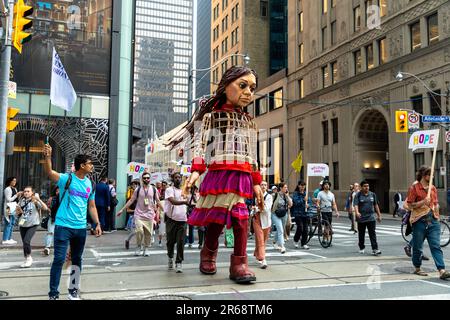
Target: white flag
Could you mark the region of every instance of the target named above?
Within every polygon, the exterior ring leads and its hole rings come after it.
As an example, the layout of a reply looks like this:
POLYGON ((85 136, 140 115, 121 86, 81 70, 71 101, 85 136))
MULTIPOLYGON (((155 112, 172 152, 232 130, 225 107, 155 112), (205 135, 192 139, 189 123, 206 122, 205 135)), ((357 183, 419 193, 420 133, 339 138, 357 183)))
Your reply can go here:
POLYGON ((54 47, 53 49, 52 68, 51 80, 50 97, 51 103, 67 111, 71 111, 75 103, 77 98, 76 93, 67 74, 61 61, 54 47))

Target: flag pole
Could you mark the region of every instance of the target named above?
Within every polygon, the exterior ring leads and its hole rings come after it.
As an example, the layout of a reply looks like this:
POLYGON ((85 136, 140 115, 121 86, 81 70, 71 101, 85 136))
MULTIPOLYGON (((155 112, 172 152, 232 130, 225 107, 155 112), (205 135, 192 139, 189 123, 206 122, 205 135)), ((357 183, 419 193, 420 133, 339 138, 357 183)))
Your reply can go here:
POLYGON ((49 121, 50 123, 51 109, 51 99, 49 99, 49 109, 47 121, 46 136, 46 144, 49 144, 49 130, 50 126, 49 121))
POLYGON ((430 197, 431 195, 431 191, 433 184, 434 173, 435 161, 436 157, 437 149, 438 142, 436 141, 434 148, 432 160, 431 170, 430 177, 430 182, 429 184, 427 197, 430 197))

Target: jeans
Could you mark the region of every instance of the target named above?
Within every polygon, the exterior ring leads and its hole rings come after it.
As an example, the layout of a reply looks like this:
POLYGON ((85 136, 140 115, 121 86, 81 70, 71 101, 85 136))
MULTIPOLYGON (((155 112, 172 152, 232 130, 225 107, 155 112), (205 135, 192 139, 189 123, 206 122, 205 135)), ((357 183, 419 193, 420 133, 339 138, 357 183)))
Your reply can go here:
POLYGON ((188 236, 187 234, 184 238, 184 243, 187 244, 191 244, 191 246, 194 242, 194 226, 190 225, 188 225, 188 236))
POLYGON ((367 228, 371 244, 372 250, 377 250, 378 246, 376 236, 376 221, 370 221, 366 222, 358 222, 358 236, 359 240, 358 244, 360 249, 361 250, 365 249, 365 232, 367 226, 367 228))
MULTIPOLYGON (((98 216, 102 231, 105 231, 106 229, 106 223, 107 207, 100 206, 96 206, 98 214, 98 216)), ((98 224, 93 223, 92 226, 93 229, 95 229, 97 225, 98 224)))
POLYGON ((45 239, 45 246, 46 248, 50 248, 53 246, 54 236, 55 222, 52 222, 51 217, 48 221, 48 225, 47 232, 45 239))
POLYGON ((276 225, 276 231, 274 239, 277 244, 281 247, 284 247, 284 233, 286 222, 288 217, 287 213, 284 217, 280 218, 274 213, 272 213, 272 225, 276 225))
POLYGON ((416 268, 420 268, 422 260, 423 246, 424 240, 427 239, 432 256, 436 266, 437 270, 445 269, 445 265, 443 257, 443 253, 440 244, 440 224, 439 220, 434 218, 431 212, 426 216, 413 223, 412 227, 413 231, 412 240, 412 246, 413 250, 412 255, 412 260, 413 264, 416 268))
POLYGON ((3 220, 4 218, 4 224, 3 239, 2 239, 3 241, 10 240, 12 237, 13 228, 15 223, 15 215, 12 215, 9 217, 10 219, 9 223, 4 216, 3 220))
MULTIPOLYGON (((54 237, 54 259, 51 267, 50 276, 50 287, 49 296, 59 296, 59 291, 58 291, 63 265, 65 261, 67 250, 70 243, 70 246, 72 269, 75 273, 75 280, 79 280, 81 274, 82 262, 82 256, 86 240, 86 229, 73 229, 60 226, 55 226, 54 237)), ((79 282, 75 281, 75 289, 79 289, 79 282)))

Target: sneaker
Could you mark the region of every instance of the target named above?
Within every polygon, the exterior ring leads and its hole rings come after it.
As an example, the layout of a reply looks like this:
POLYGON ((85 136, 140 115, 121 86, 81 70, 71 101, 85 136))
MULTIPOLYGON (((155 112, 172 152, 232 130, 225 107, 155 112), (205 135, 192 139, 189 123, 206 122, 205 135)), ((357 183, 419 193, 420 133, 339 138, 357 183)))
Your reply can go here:
POLYGON ((381 251, 378 249, 374 250, 373 249, 372 253, 374 256, 381 255, 381 251))
POLYGON ((128 251, 130 243, 129 240, 125 240, 125 247, 128 251))
POLYGON ((23 268, 28 268, 32 266, 32 264, 33 260, 31 256, 28 256, 25 261, 20 267, 23 268))
POLYGON ((411 257, 412 256, 411 251, 411 247, 409 246, 405 246, 404 248, 405 254, 409 257, 411 257))
POLYGON ((9 244, 17 244, 17 241, 16 241, 12 239, 10 239, 9 241, 8 239, 9 244))
POLYGON ((279 245, 277 243, 273 243, 273 246, 275 250, 280 250, 281 249, 279 245))
POLYGON ((148 257, 150 254, 148 248, 144 248, 142 255, 148 257))
POLYGON ((267 264, 266 260, 265 259, 261 261, 259 261, 261 265, 261 267, 260 265, 261 269, 266 269, 268 265, 267 264))
POLYGON ((360 251, 359 249, 359 254, 364 254, 365 252, 364 248, 363 250, 362 248, 360 251))
POLYGON ((294 242, 295 249, 296 248, 298 248, 299 247, 298 242, 294 242))
POLYGON ((173 258, 169 258, 168 261, 168 268, 169 270, 173 270, 173 258))
POLYGON ((162 246, 161 240, 158 245, 159 247, 163 247, 162 246))
POLYGON ((198 245, 198 249, 202 249, 203 246, 200 244, 198 245))
POLYGON ((49 296, 49 300, 59 300, 59 296, 49 296))
POLYGON ((188 248, 192 248, 192 244, 188 244, 188 248))
POLYGON ((304 246, 303 244, 302 249, 307 250, 311 249, 310 248, 309 246, 305 245, 304 246))
POLYGON ((283 245, 280 249, 280 251, 283 255, 286 251, 286 249, 283 245))
POLYGON ((74 289, 70 291, 69 290, 68 299, 69 300, 82 300, 79 294, 78 289, 74 289))
POLYGON ((144 252, 144 251, 141 247, 137 247, 134 255, 137 256, 142 256, 144 252))
POLYGON ((176 268, 175 266, 176 270, 176 273, 180 273, 184 272, 182 270, 182 263, 180 262, 181 263, 176 263, 176 268))
POLYGON ((48 256, 50 253, 50 248, 46 247, 46 249, 45 247, 43 251, 44 255, 48 256))

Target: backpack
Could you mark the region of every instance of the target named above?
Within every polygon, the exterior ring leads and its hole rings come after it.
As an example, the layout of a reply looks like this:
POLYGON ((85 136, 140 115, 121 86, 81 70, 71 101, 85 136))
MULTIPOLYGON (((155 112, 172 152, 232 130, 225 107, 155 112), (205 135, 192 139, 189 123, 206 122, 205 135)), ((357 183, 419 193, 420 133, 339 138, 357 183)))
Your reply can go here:
POLYGON ((111 193, 111 192, 114 187, 110 187, 109 189, 110 199, 110 207, 113 208, 111 207, 115 207, 117 206, 119 202, 117 198, 118 197, 113 197, 111 193))
MULTIPOLYGON (((153 203, 156 204, 156 195, 157 191, 155 187, 153 186, 151 186, 154 194, 153 195, 153 203)), ((137 199, 138 201, 141 186, 140 185, 137 189, 137 196, 135 201, 136 201, 137 204, 137 199)))

